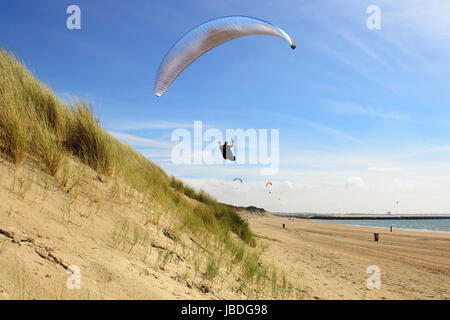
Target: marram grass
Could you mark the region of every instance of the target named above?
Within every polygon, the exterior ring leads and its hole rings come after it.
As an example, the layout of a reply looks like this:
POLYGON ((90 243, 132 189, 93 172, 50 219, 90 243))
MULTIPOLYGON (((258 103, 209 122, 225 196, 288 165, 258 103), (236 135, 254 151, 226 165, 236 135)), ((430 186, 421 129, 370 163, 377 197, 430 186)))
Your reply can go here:
POLYGON ((27 157, 37 162, 44 172, 54 177, 61 169, 62 185, 67 185, 68 170, 65 158, 70 155, 77 157, 82 162, 96 170, 98 174, 122 179, 135 190, 148 196, 149 200, 164 203, 181 217, 185 226, 195 231, 209 232, 225 243, 229 243, 229 233, 233 232, 249 245, 253 246, 255 241, 247 223, 239 216, 233 208, 220 204, 205 192, 198 192, 173 177, 168 177, 164 171, 129 146, 120 142, 103 129, 87 103, 76 100, 70 107, 62 101, 45 85, 39 82, 16 57, 0 48, 0 154, 18 167, 27 157), (194 206, 183 199, 184 195, 198 201, 194 206))

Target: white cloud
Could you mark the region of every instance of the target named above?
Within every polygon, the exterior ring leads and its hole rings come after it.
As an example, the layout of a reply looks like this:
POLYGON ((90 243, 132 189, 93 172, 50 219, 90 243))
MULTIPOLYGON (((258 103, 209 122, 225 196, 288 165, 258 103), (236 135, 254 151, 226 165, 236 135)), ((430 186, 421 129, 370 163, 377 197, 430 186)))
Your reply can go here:
POLYGON ((171 158, 171 153, 169 152, 158 152, 159 148, 157 150, 153 149, 140 149, 138 150, 143 156, 151 159, 155 158, 160 159, 166 159, 166 160, 171 158))
POLYGON ((321 123, 316 122, 311 120, 296 116, 290 115, 285 115, 276 114, 272 115, 286 121, 297 123, 311 127, 315 129, 328 135, 346 139, 355 142, 359 143, 360 140, 349 134, 341 130, 330 127, 321 123))
POLYGON ((189 123, 190 122, 173 122, 161 120, 154 121, 143 121, 127 122, 117 126, 115 126, 116 130, 121 130, 125 131, 130 130, 140 130, 144 129, 157 130, 165 130, 183 128, 193 128, 193 122, 189 123))
POLYGON ((347 188, 343 186, 338 187, 296 183, 292 183, 292 190, 285 181, 273 181, 271 194, 266 190, 264 182, 248 182, 245 178, 243 184, 216 179, 182 179, 188 184, 199 190, 203 189, 222 202, 240 206, 248 206, 253 205, 274 212, 305 212, 328 213, 385 213, 389 211, 403 213, 450 213, 450 200, 448 196, 449 188, 442 188, 444 180, 438 182, 418 180, 414 182, 406 179, 392 179, 388 178, 368 184, 363 188, 347 188))
POLYGON ((355 115, 359 115, 373 117, 384 118, 398 120, 406 120, 410 117, 404 114, 396 112, 391 112, 384 110, 380 108, 364 107, 355 103, 331 102, 333 106, 333 111, 337 113, 355 115))
POLYGON ((380 172, 391 172, 399 171, 403 170, 400 168, 382 167, 381 167, 373 166, 368 168, 369 171, 380 172))
POLYGON ((420 150, 417 150, 410 152, 399 154, 394 154, 389 157, 409 157, 407 158, 421 156, 430 154, 441 153, 446 153, 450 152, 450 145, 443 145, 441 146, 436 146, 428 148, 424 148, 420 150))
MULTIPOLYGON (((266 178, 260 175, 259 166, 239 165, 227 162, 220 165, 175 165, 169 162, 165 163, 157 162, 169 173, 181 178, 196 188, 205 190, 222 202, 243 206, 255 205, 276 212, 353 212, 384 213, 388 211, 407 213, 450 213, 450 184, 450 168, 447 161, 438 159, 430 165, 430 159, 426 161, 411 156, 398 158, 386 155, 374 154, 363 155, 343 152, 323 152, 311 150, 296 150, 300 155, 282 155, 279 173, 271 178, 273 194, 269 195, 265 187, 266 178), (232 181, 237 177, 242 178, 245 183, 238 185, 232 181), (278 196, 276 192, 283 192, 278 196), (400 205, 395 205, 398 200, 400 205)), ((450 149, 444 146, 423 149, 436 152, 450 149)), ((411 153, 423 153, 422 149, 411 153)))
POLYGON ((173 144, 165 141, 163 141, 145 138, 129 134, 113 131, 109 131, 109 133, 119 140, 128 143, 133 146, 151 147, 162 148, 171 148, 173 144))
POLYGON ((344 138, 350 140, 354 142, 360 142, 360 140, 356 138, 349 134, 348 134, 341 130, 335 129, 325 125, 315 122, 308 120, 306 120, 302 121, 312 127, 316 128, 318 130, 331 135, 334 136, 344 138))
POLYGON ((339 29, 335 26, 330 30, 332 30, 341 37, 364 52, 365 54, 371 58, 372 58, 381 64, 385 67, 390 68, 390 66, 377 52, 373 50, 361 40, 356 37, 349 32, 348 32, 343 29, 339 29))
POLYGON ((347 188, 360 188, 365 186, 365 182, 361 177, 353 176, 355 177, 350 177, 347 179, 345 184, 347 188))
POLYGON ((408 190, 412 190, 414 188, 413 184, 406 182, 403 180, 398 178, 394 178, 394 181, 395 185, 402 189, 408 190))

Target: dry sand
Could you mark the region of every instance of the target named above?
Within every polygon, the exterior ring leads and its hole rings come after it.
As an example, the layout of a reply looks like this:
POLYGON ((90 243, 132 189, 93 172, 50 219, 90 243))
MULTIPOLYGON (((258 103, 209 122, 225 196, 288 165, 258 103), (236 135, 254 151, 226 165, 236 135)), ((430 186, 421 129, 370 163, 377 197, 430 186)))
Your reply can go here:
POLYGON ((306 286, 312 297, 318 299, 450 299, 450 233, 419 232, 395 230, 391 233, 388 229, 380 228, 348 226, 318 222, 308 220, 277 217, 253 217, 249 222, 252 229, 256 234, 272 238, 272 240, 264 240, 268 246, 265 252, 265 258, 283 264, 290 277, 296 277, 300 283, 306 286), (366 281, 370 274, 366 273, 367 266, 377 265, 381 271, 381 289, 367 290, 366 281), (373 242, 373 232, 380 233, 380 242, 373 242), (282 223, 286 224, 286 229, 282 228, 282 223))
MULTIPOLYGON (((32 171, 29 167, 13 170, 12 165, 0 159, 0 299, 192 299, 243 299, 242 295, 236 292, 235 283, 226 281, 206 281, 200 272, 196 276, 191 258, 192 252, 202 252, 192 240, 194 235, 180 234, 177 242, 163 233, 174 226, 175 220, 169 215, 159 212, 157 204, 147 213, 136 195, 113 200, 111 192, 114 187, 114 181, 100 182, 92 170, 88 169, 78 190, 76 199, 51 179, 47 186, 43 173, 38 170, 32 171), (146 240, 142 234, 140 243, 133 245, 128 241, 114 246, 114 232, 121 232, 120 226, 125 222, 129 223, 129 238, 133 238, 134 226, 138 225, 147 230, 150 238, 146 240), (71 274, 66 270, 70 265, 79 266, 81 273, 81 288, 70 290, 65 285, 71 274), (155 219, 159 215, 157 226, 154 220, 143 226, 148 214, 155 219)), ((120 194, 131 193, 123 185, 120 194)))

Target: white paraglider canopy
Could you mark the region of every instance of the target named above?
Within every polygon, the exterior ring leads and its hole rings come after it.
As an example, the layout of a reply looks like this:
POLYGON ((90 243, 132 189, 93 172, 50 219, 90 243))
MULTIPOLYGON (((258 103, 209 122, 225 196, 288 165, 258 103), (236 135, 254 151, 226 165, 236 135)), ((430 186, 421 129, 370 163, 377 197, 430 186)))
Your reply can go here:
POLYGON ((189 32, 174 44, 165 56, 158 70, 155 82, 154 93, 158 97, 162 95, 181 72, 189 66, 194 61, 204 53, 225 42, 241 37, 251 35, 269 35, 278 37, 287 41, 293 50, 296 48, 295 42, 288 34, 278 27, 266 21, 254 18, 243 16, 230 16, 212 20, 200 25, 189 32))

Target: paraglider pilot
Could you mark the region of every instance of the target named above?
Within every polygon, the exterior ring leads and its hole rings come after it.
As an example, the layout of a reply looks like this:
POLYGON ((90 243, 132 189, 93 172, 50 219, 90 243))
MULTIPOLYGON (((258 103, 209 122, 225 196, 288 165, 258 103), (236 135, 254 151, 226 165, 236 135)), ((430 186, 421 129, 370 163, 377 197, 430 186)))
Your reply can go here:
POLYGON ((233 147, 234 143, 233 139, 231 139, 231 145, 228 145, 227 141, 222 145, 220 141, 217 143, 219 143, 219 147, 221 151, 222 155, 225 160, 235 161, 235 156, 233 156, 231 149, 233 147))

